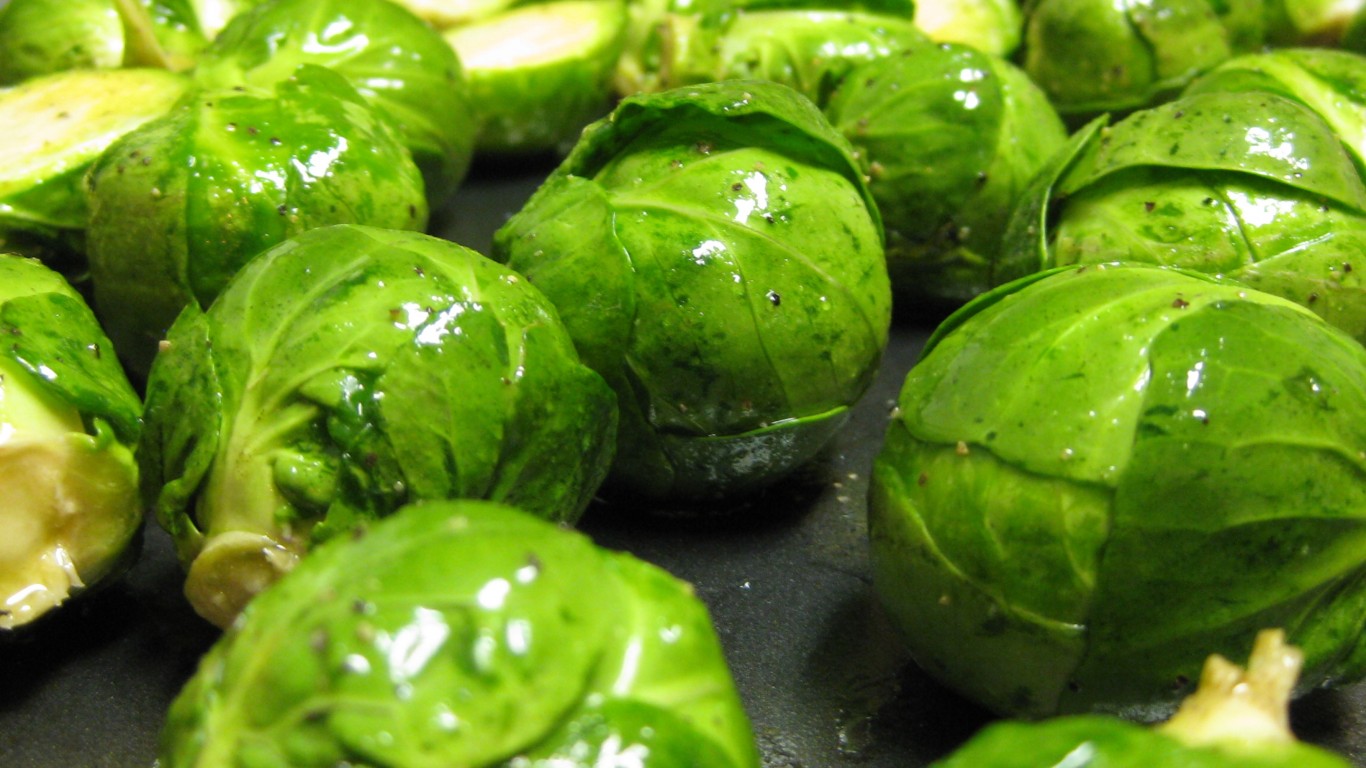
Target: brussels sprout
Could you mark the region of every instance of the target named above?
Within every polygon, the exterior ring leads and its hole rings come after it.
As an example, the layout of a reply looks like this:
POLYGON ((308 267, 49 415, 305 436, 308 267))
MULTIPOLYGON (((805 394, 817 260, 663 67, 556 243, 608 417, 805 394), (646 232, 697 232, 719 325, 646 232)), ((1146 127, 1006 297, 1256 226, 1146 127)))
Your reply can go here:
POLYGON ((1191 79, 1237 53, 1260 44, 1261 31, 1243 29, 1244 20, 1253 25, 1260 20, 1260 0, 1234 0, 1216 5, 1208 0, 1166 0, 1113 2, 1109 0, 1040 0, 1032 5, 1025 21, 1022 63, 1027 73, 1042 87, 1062 115, 1088 116, 1107 111, 1124 111, 1150 106, 1174 97, 1191 79))
POLYGON ((737 12, 706 28, 678 36, 678 27, 689 19, 679 16, 672 31, 685 45, 673 44, 675 60, 662 71, 664 84, 674 86, 729 79, 767 79, 793 88, 821 106, 850 70, 863 63, 875 61, 927 40, 923 32, 906 16, 850 11, 776 9, 737 12))
POLYGON ((504 11, 516 4, 518 0, 394 0, 400 5, 406 8, 435 28, 443 31, 460 25, 477 21, 504 11))
POLYGON ((885 224, 889 268, 895 293, 918 302, 958 304, 994 284, 994 274, 1011 206, 1030 180, 1067 141, 1065 126, 1042 92, 1018 68, 1000 58, 957 44, 920 44, 890 58, 855 69, 826 107, 827 116, 852 144, 868 173, 869 185, 885 224))
POLYGON ((920 0, 915 3, 914 21, 933 41, 956 43, 970 46, 986 53, 1007 57, 1013 54, 1021 43, 1023 18, 1020 6, 1015 0, 920 0))
POLYGON ((1197 93, 1158 108, 1141 111, 1106 129, 1099 121, 1081 130, 1022 196, 1007 231, 1000 280, 1056 265, 1127 260, 1174 265, 1225 276, 1301 303, 1358 338, 1366 341, 1366 275, 1354 267, 1366 242, 1366 189, 1352 160, 1331 128, 1305 106, 1269 92, 1197 93))
POLYGON ((1361 0, 1268 0, 1265 12, 1267 16, 1267 42, 1277 46, 1294 46, 1301 45, 1332 46, 1346 44, 1354 20, 1366 7, 1361 0))
POLYGON ((573 521, 581 514, 608 469, 615 426, 615 400, 603 380, 583 365, 548 302, 523 279, 468 249, 420 233, 351 226, 312 229, 253 258, 206 312, 191 303, 172 328, 147 384, 145 431, 140 449, 145 497, 190 569, 185 590, 199 614, 225 626, 256 591, 289 568, 311 545, 414 500, 455 497, 491 498, 513 503, 550 519, 573 521))
POLYGON ((825 67, 839 68, 843 60, 869 59, 868 52, 859 50, 863 45, 884 48, 909 34, 897 20, 911 20, 915 6, 911 0, 662 0, 629 0, 627 40, 613 81, 620 96, 657 91, 694 83, 753 76, 771 77, 791 87, 798 76, 815 83, 825 67), (802 14, 759 16, 789 28, 781 34, 769 34, 760 24, 736 20, 740 16, 768 11, 815 11, 815 17, 803 18, 802 14), (866 18, 875 28, 862 29, 840 17, 844 13, 866 18), (729 35, 723 54, 718 36, 729 35), (808 55, 820 59, 812 64, 801 60, 808 55), (823 40, 820 27, 829 26, 823 40), (739 25, 733 32, 726 31, 733 25, 739 25), (686 76, 673 72, 679 67, 686 76))
POLYGON ((236 269, 259 251, 307 228, 336 223, 360 223, 386 227, 424 229, 428 216, 421 175, 394 132, 338 74, 319 66, 303 65, 296 76, 271 89, 196 90, 180 107, 124 136, 101 156, 90 171, 90 213, 87 246, 97 311, 131 370, 144 375, 166 329, 187 302, 210 303, 236 269))
POLYGON ((114 68, 122 65, 124 53, 123 24, 111 0, 10 0, 0 11, 0 84, 14 84, 29 78, 71 69, 114 68))
POLYGON ((1095 715, 1074 715, 1037 723, 1006 722, 990 725, 948 758, 934 764, 932 768, 1055 768, 1066 765, 1107 766, 1111 768, 1149 768, 1153 766, 1181 766, 1185 768, 1351 768, 1347 761, 1331 752, 1297 741, 1288 724, 1288 703, 1303 658, 1298 649, 1284 644, 1282 631, 1268 630, 1258 633, 1246 671, 1216 654, 1206 661, 1197 691, 1183 701, 1177 715, 1158 728, 1147 728, 1118 718, 1095 715))
POLYGON ((74 275, 84 271, 83 241, 88 211, 83 178, 97 157, 120 136, 168 111, 187 88, 184 77, 159 70, 71 70, 35 78, 15 87, 0 90, 0 125, 5 125, 5 139, 0 144, 0 249, 43 258, 49 265, 74 275))
POLYGON ((1194 272, 1142 265, 1053 269, 984 294, 945 320, 906 379, 871 480, 869 520, 875 588, 923 669, 998 713, 1031 717, 1097 709, 1146 718, 1163 715, 1197 674, 1205 652, 1230 655, 1262 627, 1282 627, 1306 655, 1304 688, 1366 676, 1366 348, 1294 303, 1194 272))
POLYGON ((1354 52, 1320 48, 1300 48, 1271 50, 1232 58, 1190 83, 1184 95, 1212 92, 1252 91, 1273 93, 1297 101, 1312 110, 1332 128, 1356 162, 1359 171, 1366 173, 1366 57, 1354 52))
POLYGON ((206 39, 212 42, 233 18, 268 0, 188 0, 192 8, 200 29, 206 39))
POLYGON ((706 608, 683 582, 630 555, 599 548, 584 536, 546 523, 509 506, 476 500, 412 504, 357 536, 329 542, 253 603, 210 651, 172 706, 162 735, 161 764, 165 768, 271 765, 305 768, 344 765, 589 768, 610 765, 670 767, 758 768, 759 762, 752 734, 706 608))
POLYGON ((138 436, 141 405, 89 307, 61 276, 34 260, 0 254, 0 332, 6 339, 0 358, 0 528, 0 630, 11 630, 42 617, 73 594, 110 576, 131 552, 130 546, 141 527, 137 469, 132 452, 138 436))
POLYGON ((474 102, 478 107, 481 122, 476 148, 486 152, 531 152, 567 149, 587 124, 610 110, 612 98, 610 80, 623 45, 626 18, 623 0, 558 0, 518 8, 452 29, 444 35, 461 60, 474 102))
POLYGON ((189 0, 11 0, 8 5, 0 4, 0 84, 13 84, 28 78, 71 69, 133 67, 165 68, 179 71, 190 68, 197 53, 209 40, 189 0))
POLYGON ((195 74, 199 83, 221 89, 244 85, 268 88, 293 76, 298 65, 311 64, 329 67, 342 75, 394 123, 426 180, 428 201, 434 206, 445 200, 467 174, 478 126, 458 58, 440 34, 402 7, 386 0, 269 0, 235 18, 203 53, 195 74))
POLYGON ((623 412, 613 479, 622 487, 661 499, 699 499, 740 494, 769 484, 811 458, 837 429, 870 381, 888 337, 890 294, 877 214, 847 145, 809 101, 785 86, 763 81, 729 81, 628 98, 608 118, 594 124, 519 213, 494 235, 493 255, 533 281, 554 302, 586 362, 613 385, 623 412))

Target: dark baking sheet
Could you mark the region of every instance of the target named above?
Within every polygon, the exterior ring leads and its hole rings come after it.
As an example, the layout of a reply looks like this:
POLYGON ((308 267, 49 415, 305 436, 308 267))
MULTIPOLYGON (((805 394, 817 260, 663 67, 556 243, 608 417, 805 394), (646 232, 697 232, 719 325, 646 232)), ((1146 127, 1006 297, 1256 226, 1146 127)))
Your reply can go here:
MULTIPOLYGON (((949 751, 990 719, 985 712, 934 684, 907 661, 870 591, 864 514, 867 475, 900 382, 926 338, 931 321, 899 317, 878 379, 826 454, 799 477, 745 507, 699 516, 649 514, 625 501, 596 504, 580 526, 603 545, 628 550, 691 582, 711 609, 754 726, 767 768, 918 768, 949 751)), ((217 632, 190 612, 180 595, 181 574, 165 534, 153 526, 146 531, 143 555, 124 579, 78 602, 19 639, 0 645, 0 768, 144 768, 153 765, 157 733, 167 706, 217 632)), ((482 252, 495 228, 518 207, 545 174, 546 163, 485 163, 433 223, 433 230, 482 252)), ((1333 749, 1366 768, 1366 684, 1313 694, 1295 704, 1292 721, 1300 737, 1333 749)))

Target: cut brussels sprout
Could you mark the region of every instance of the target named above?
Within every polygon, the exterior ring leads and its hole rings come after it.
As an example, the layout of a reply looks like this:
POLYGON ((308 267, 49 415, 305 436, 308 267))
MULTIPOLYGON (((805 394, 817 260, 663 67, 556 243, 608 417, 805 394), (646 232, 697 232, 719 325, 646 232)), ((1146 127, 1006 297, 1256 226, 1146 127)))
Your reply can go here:
POLYGON ((1024 18, 1017 0, 919 0, 915 3, 914 22, 931 40, 966 45, 986 53, 1004 57, 1010 57, 1020 45, 1024 18))
POLYGON ((20 85, 0 91, 0 125, 4 125, 4 140, 0 142, 0 249, 38 257, 63 272, 73 275, 83 271, 82 245, 88 214, 83 178, 98 156, 119 137, 168 111, 186 90, 187 81, 181 76, 160 70, 72 70, 32 79, 20 85))
POLYGON ((209 304, 235 271, 256 253, 300 231, 327 224, 352 223, 422 230, 428 217, 422 177, 393 130, 342 77, 323 67, 303 65, 295 76, 270 89, 197 90, 180 107, 124 136, 101 156, 89 172, 90 212, 87 246, 97 312, 131 370, 144 375, 167 328, 186 303, 209 304))
POLYGON ((516 0, 395 0, 398 4, 406 8, 438 30, 445 30, 460 25, 477 21, 504 11, 516 4, 516 0))
POLYGON ((1277 49, 1235 57, 1194 81, 1185 91, 1185 95, 1210 92, 1260 91, 1273 93, 1297 101, 1312 110, 1332 128, 1354 158, 1360 172, 1366 173, 1366 56, 1348 51, 1320 48, 1277 49))
POLYGON ((1266 7, 1268 43, 1277 46, 1335 46, 1347 44, 1350 39, 1350 32, 1354 19, 1360 15, 1366 7, 1362 0, 1268 0, 1266 7))
POLYGON ((855 69, 826 107, 826 115, 854 146, 883 219, 887 238, 887 256, 894 292, 914 304, 953 306, 993 286, 1003 237, 1012 206, 1030 180, 1067 141, 1066 127, 1043 93, 1018 68, 1004 60, 964 45, 922 43, 884 60, 855 69))
POLYGON ((1077 132, 1069 144, 1031 184, 1011 217, 999 279, 1004 280, 1050 266, 1124 260, 1173 265, 1225 276, 1303 304, 1357 338, 1366 340, 1366 274, 1358 267, 1366 236, 1366 189, 1352 159, 1333 130, 1304 105, 1267 92, 1212 92, 1195 94, 1155 109, 1140 111, 1108 128, 1099 121, 1077 132))
POLYGON ((549 519, 575 521, 607 471, 615 425, 615 399, 602 379, 582 364, 549 303, 522 278, 468 249, 421 233, 338 225, 310 230, 254 258, 205 312, 192 303, 174 324, 147 384, 145 434, 139 449, 146 501, 175 540, 188 572, 186 592, 199 614, 225 627, 252 595, 291 567, 313 545, 414 500, 461 497, 502 499, 549 519))
POLYGON ((256 6, 270 0, 189 0, 200 29, 206 40, 213 41, 232 19, 256 6))
POLYGON ((405 9, 387 0, 270 0, 235 18, 203 53, 195 77, 203 85, 223 89, 245 85, 268 89, 293 76, 300 64, 324 65, 340 74, 392 122, 426 179, 428 201, 434 206, 445 200, 467 174, 478 126, 459 61, 439 33, 405 9))
POLYGON ((1289 696, 1303 660, 1298 649, 1285 645, 1279 629, 1259 632, 1245 671, 1217 654, 1206 661, 1197 690, 1183 701, 1175 717, 1157 728, 1149 728, 1119 718, 1094 715, 1074 715, 1037 723, 1006 722, 990 725, 948 758, 934 764, 932 768, 1051 768, 1086 765, 1113 768, 1151 768, 1155 766, 1181 766, 1185 768, 1351 768, 1345 758, 1296 740, 1289 726, 1289 696))
POLYGON ((1097 265, 1054 269, 996 289, 966 305, 941 325, 906 380, 872 476, 869 519, 875 588, 923 670, 998 713, 1028 717, 1096 709, 1141 719, 1164 716, 1197 677, 1205 653, 1235 654, 1263 627, 1283 627, 1307 661, 1299 690, 1366 677, 1366 354, 1363 346, 1293 302, 1194 272, 1144 265, 1097 265))
POLYGON ((107 578, 126 560, 142 520, 133 447, 137 443, 141 405, 89 307, 61 276, 34 260, 0 253, 0 332, 6 339, 0 359, 0 528, 6 533, 0 539, 0 630, 13 630, 46 615, 72 595, 107 578))
POLYGON ((319 768, 342 765, 591 768, 610 765, 758 768, 760 762, 750 727, 706 608, 687 585, 642 560, 597 547, 585 536, 544 522, 509 506, 476 501, 413 504, 357 535, 329 542, 249 606, 241 619, 211 649, 171 707, 161 738, 161 766, 212 768, 250 764, 319 768))
POLYGON ((865 12, 793 9, 739 11, 713 23, 686 16, 675 17, 669 33, 677 39, 671 46, 675 59, 661 72, 664 85, 675 86, 730 79, 759 79, 777 82, 795 89, 821 107, 850 70, 859 65, 887 57, 928 39, 909 17, 865 12), (680 28, 687 23, 706 25, 683 33, 680 28))
POLYGON ((618 486, 656 498, 683 500, 732 496, 762 488, 806 462, 830 439, 870 381, 888 336, 890 295, 878 217, 848 146, 810 102, 786 86, 760 81, 727 81, 625 99, 611 116, 590 126, 569 156, 494 238, 493 255, 533 281, 554 302, 586 362, 614 385, 622 411, 618 457, 612 472, 618 486))
POLYGON ((516 152, 567 151, 584 127, 610 110, 612 98, 610 80, 622 49, 626 18, 623 0, 556 0, 522 7, 453 29, 444 34, 462 63, 481 122, 476 148, 485 152, 516 152))
POLYGON ((1107 111, 1125 111, 1151 106, 1174 97, 1191 79, 1237 53, 1260 43, 1260 32, 1238 27, 1245 17, 1258 21, 1261 5, 1257 0, 1234 0, 1216 5, 1208 0, 1156 0, 1152 2, 1097 0, 1040 0, 1032 5, 1025 22, 1022 62, 1024 69, 1044 90, 1061 114, 1083 117, 1107 111))

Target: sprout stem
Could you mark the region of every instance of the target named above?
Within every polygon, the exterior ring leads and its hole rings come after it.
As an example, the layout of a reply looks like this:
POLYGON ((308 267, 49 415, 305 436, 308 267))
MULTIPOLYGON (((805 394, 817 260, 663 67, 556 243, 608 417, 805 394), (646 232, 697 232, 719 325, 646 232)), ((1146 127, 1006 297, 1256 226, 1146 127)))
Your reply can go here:
POLYGON ((1303 664, 1303 653, 1297 648, 1286 644, 1284 632, 1278 628, 1258 632, 1246 671, 1216 653, 1206 661, 1197 690, 1183 702, 1176 714, 1158 729, 1191 745, 1227 744, 1234 743, 1253 744, 1270 741, 1291 741, 1295 739, 1289 725, 1289 701, 1303 664))

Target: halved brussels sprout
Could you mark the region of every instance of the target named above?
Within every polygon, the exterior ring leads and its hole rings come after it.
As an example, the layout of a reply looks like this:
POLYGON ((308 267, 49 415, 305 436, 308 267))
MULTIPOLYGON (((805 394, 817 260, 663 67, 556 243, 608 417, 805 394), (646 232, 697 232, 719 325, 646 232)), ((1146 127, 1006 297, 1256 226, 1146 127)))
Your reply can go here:
POLYGON ((451 29, 444 34, 461 61, 480 120, 476 149, 487 152, 567 151, 584 127, 610 110, 613 96, 610 81, 622 49, 626 22, 623 0, 557 0, 524 6, 451 29))
POLYGON ((736 495, 761 488, 804 464, 828 441, 870 382, 886 341, 890 317, 890 293, 877 213, 846 143, 809 101, 786 86, 760 81, 727 81, 625 99, 611 116, 590 126, 568 157, 494 239, 493 256, 525 275, 554 302, 586 362, 614 386, 623 412, 613 476, 620 485, 656 498, 695 499, 736 495))
POLYGON ((1031 5, 1025 21, 1022 65, 1031 78, 1039 84, 1062 115, 1084 117, 1107 111, 1125 111, 1151 106, 1174 97, 1192 78, 1239 52, 1250 49, 1261 42, 1260 30, 1241 26, 1261 22, 1261 0, 1233 0, 1216 3, 1209 0, 1124 0, 1039 0, 1031 5))
POLYGON ((1333 130, 1304 105, 1264 91, 1195 93, 1164 106, 1138 112, 1108 128, 1099 120, 1076 133, 1071 142, 1032 183, 1011 216, 1000 281, 1052 266, 1126 260, 1172 265, 1225 276, 1301 303, 1360 340, 1366 340, 1366 272, 1358 267, 1366 238, 1366 189, 1352 159, 1333 130))
POLYGON ((1096 265, 1055 269, 986 293, 944 321, 907 377, 870 482, 869 523, 875 588, 921 667, 950 687, 1000 713, 1028 717, 1098 709, 1140 719, 1164 716, 1197 676, 1205 653, 1234 654, 1263 627, 1281 627, 1306 656, 1300 690, 1366 677, 1366 348, 1295 303, 1198 273, 1145 265, 1096 265))
POLYGON ((87 246, 97 312, 132 372, 144 375, 167 328, 186 303, 209 304, 236 270, 259 251, 312 227, 340 222, 422 230, 429 219, 422 177, 393 130, 341 76, 320 66, 302 65, 295 76, 270 89, 195 90, 178 108, 124 136, 100 157, 89 174, 90 213, 87 246))
POLYGON ((827 104, 826 115, 855 148, 886 229, 888 263, 895 294, 915 302, 954 306, 992 286, 1012 205, 1031 179, 1066 142, 1067 130, 1041 90, 1010 62, 959 44, 921 43, 887 59, 855 69, 827 104))
POLYGON ((597 547, 583 535, 546 523, 510 506, 474 501, 413 504, 352 536, 323 545, 293 572, 259 597, 206 655, 171 707, 162 737, 160 766, 212 768, 250 764, 319 768, 341 765, 544 766, 579 768, 613 765, 759 768, 758 749, 706 608, 687 585, 642 560, 597 547))
POLYGON ((1366 9, 1366 5, 1360 0, 1268 0, 1265 11, 1267 18, 1267 42, 1275 46, 1329 46, 1348 45, 1354 20, 1366 9))
POLYGON ((1182 702, 1174 718, 1152 729, 1115 717, 1080 715, 1057 718, 1040 723, 1003 722, 989 725, 948 758, 933 764, 933 768, 1039 768, 1072 765, 1102 765, 1118 768, 1177 766, 1184 768, 1350 768, 1349 762, 1331 752, 1297 741, 1289 726, 1289 696, 1303 660, 1299 649, 1285 645, 1282 631, 1268 629, 1258 634, 1245 670, 1216 654, 1206 660, 1197 690, 1182 702))
POLYGON ((207 87, 223 89, 246 85, 268 90, 292 76, 303 63, 327 67, 342 75, 393 124, 426 179, 428 201, 435 207, 452 193, 468 170, 478 125, 458 58, 439 33, 402 7, 388 0, 269 0, 235 18, 202 54, 194 76, 207 87))
POLYGON ((147 381, 145 432, 139 449, 145 499, 174 540, 189 573, 185 590, 198 613, 225 627, 254 593, 288 570, 311 546, 417 499, 490 498, 514 503, 545 518, 573 521, 581 514, 608 468, 615 425, 615 399, 602 379, 583 365, 548 302, 522 278, 468 249, 421 233, 336 225, 310 230, 253 258, 205 313, 192 303, 175 323, 147 381))
POLYGON ((142 520, 133 447, 138 439, 141 404, 90 309, 62 277, 35 260, 0 253, 0 333, 6 340, 0 354, 0 531, 0 630, 11 630, 37 620, 81 590, 95 585, 117 570, 129 554, 142 520))
POLYGON ((394 0, 400 5, 406 8, 438 30, 446 30, 464 24, 471 23, 507 10, 516 4, 516 0, 394 0))
POLYGON ((35 78, 12 88, 0 89, 0 125, 4 125, 4 140, 0 142, 0 249, 40 257, 51 266, 74 276, 84 270, 83 244, 88 214, 84 177, 98 156, 121 136, 168 111, 186 90, 187 81, 181 76, 160 70, 133 69, 125 70, 73 70, 35 78))
POLYGON ((919 0, 915 3, 914 22, 931 40, 967 45, 983 52, 1003 57, 1010 57, 1020 45, 1023 25, 1023 15, 1017 0, 919 0))

